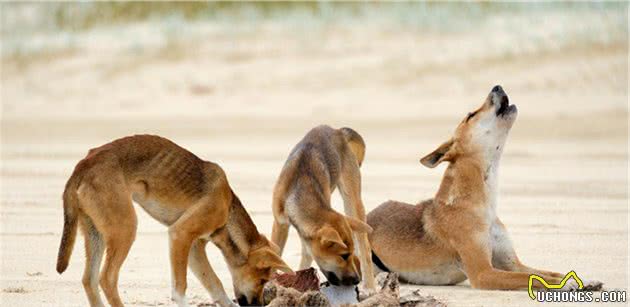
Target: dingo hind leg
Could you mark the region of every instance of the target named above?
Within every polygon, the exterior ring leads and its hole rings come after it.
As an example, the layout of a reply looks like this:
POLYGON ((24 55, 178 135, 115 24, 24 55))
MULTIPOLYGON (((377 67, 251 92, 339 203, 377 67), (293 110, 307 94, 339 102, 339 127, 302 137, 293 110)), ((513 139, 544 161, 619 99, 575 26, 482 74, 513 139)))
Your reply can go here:
POLYGON ((104 252, 104 243, 102 235, 98 231, 88 216, 82 215, 80 217, 81 228, 85 241, 85 251, 86 261, 82 281, 90 306, 95 307, 99 307, 104 306, 99 293, 99 278, 100 268, 104 252))
POLYGON ((135 239, 137 223, 137 218, 132 206, 130 198, 127 202, 130 214, 123 220, 118 220, 117 223, 120 229, 116 230, 110 231, 105 235, 106 255, 105 261, 100 278, 100 284, 105 294, 107 299, 112 306, 123 306, 118 290, 118 282, 120 269, 135 239))
POLYGON ((129 252, 131 246, 135 239, 137 223, 137 219, 130 194, 125 184, 125 180, 122 174, 112 174, 105 169, 94 172, 92 177, 82 183, 78 190, 82 210, 90 219, 102 237, 105 247, 105 262, 100 274, 100 285, 110 305, 118 307, 123 305, 118 292, 118 281, 120 269, 129 252))
POLYGON ((288 238, 289 228, 290 225, 284 211, 284 201, 280 200, 275 194, 272 207, 273 211, 274 220, 272 228, 271 241, 279 248, 278 255, 282 256, 282 254, 288 238))
POLYGON ((278 253, 281 257, 288 238, 289 228, 289 224, 284 224, 279 221, 274 216, 274 222, 272 228, 272 232, 271 239, 273 243, 277 245, 279 249, 278 253))
POLYGON ((285 212, 285 199, 286 195, 285 188, 286 183, 281 176, 273 192, 272 208, 274 220, 272 230, 271 241, 279 247, 278 255, 282 256, 283 251, 287 241, 290 225, 285 212))

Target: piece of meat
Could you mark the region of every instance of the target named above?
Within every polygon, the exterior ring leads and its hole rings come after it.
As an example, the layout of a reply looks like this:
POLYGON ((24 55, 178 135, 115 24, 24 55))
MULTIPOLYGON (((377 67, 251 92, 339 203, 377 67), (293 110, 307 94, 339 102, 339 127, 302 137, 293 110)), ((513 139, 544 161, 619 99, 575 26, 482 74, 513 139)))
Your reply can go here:
POLYGON ((272 276, 272 280, 274 280, 280 285, 284 287, 291 288, 301 292, 314 291, 320 291, 319 283, 319 279, 315 268, 308 268, 310 269, 301 270, 294 273, 287 273, 277 274, 272 276))

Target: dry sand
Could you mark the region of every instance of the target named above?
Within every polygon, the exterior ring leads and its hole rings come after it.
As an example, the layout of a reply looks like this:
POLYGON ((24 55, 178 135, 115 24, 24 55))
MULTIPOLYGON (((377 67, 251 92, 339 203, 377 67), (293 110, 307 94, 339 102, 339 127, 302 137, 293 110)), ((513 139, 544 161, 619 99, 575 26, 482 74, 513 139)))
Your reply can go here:
MULTIPOLYGON (((78 238, 69 269, 60 277, 54 270, 62 223, 61 191, 76 162, 92 147, 129 134, 150 133, 166 136, 203 158, 219 163, 261 231, 270 234, 272 221, 270 206, 272 187, 290 149, 311 127, 323 123, 356 128, 368 142, 366 161, 362 169, 364 202, 368 211, 388 199, 415 202, 434 195, 444 167, 432 170, 423 168, 417 160, 447 138, 462 116, 479 104, 493 85, 501 83, 521 112, 505 148, 501 169, 499 214, 512 235, 517 253, 527 265, 564 272, 575 269, 582 278, 602 280, 607 288, 628 288, 628 184, 627 41, 595 44, 559 44, 549 48, 518 49, 510 40, 492 38, 492 30, 444 35, 392 29, 350 27, 301 33, 268 28, 255 33, 209 29, 208 35, 166 49, 112 50, 88 40, 77 50, 19 60, 3 58, 2 85, 2 153, 0 303, 4 306, 85 306, 86 301, 80 281, 84 263, 82 237, 78 238)), ((122 269, 119 286, 123 300, 129 306, 171 305, 166 229, 138 208, 139 223, 137 239, 122 269)), ((425 294, 433 295, 453 306, 495 306, 532 304, 525 291, 479 291, 465 282, 453 287, 420 287, 425 294)), ((210 260, 231 297, 232 291, 230 275, 217 248, 209 247, 210 260)), ((209 296, 190 274, 188 295, 191 305, 210 301, 209 296)), ((300 248, 296 233, 292 230, 284 256, 291 266, 298 265, 300 248)), ((341 209, 340 197, 334 195, 334 207, 341 209)))

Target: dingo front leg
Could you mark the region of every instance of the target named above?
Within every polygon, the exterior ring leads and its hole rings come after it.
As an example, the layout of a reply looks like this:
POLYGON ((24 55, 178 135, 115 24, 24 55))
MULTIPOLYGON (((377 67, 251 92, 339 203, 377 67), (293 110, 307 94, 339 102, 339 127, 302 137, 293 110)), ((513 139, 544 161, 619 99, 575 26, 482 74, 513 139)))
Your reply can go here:
MULTIPOLYGON (((451 238, 451 242, 456 249, 462 261, 465 272, 473 288, 492 290, 507 290, 524 289, 528 287, 530 273, 507 271, 497 269, 492 266, 492 255, 487 243, 484 239, 487 237, 487 232, 481 232, 479 233, 473 233, 461 234, 455 238, 451 238)), ((549 277, 548 283, 559 283, 562 279, 554 277, 549 277)), ((532 285, 536 288, 545 288, 542 284, 537 281, 532 285)))
POLYGON ((216 199, 211 199, 202 201, 185 212, 174 224, 169 227, 170 247, 170 255, 172 274, 172 299, 180 306, 187 306, 185 294, 187 286, 187 270, 190 251, 194 241, 199 237, 206 234, 210 234, 223 225, 227 219, 228 209, 228 204, 216 199))
POLYGON ((311 266, 313 259, 309 252, 307 248, 307 244, 303 240, 301 246, 302 247, 301 252, 301 259, 299 267, 299 270, 302 270, 307 269, 311 266))
POLYGON ((220 280, 213 270, 208 260, 205 248, 208 242, 207 240, 201 239, 194 240, 194 242, 190 250, 189 259, 189 266, 191 270, 216 302, 223 307, 233 307, 238 306, 229 299, 222 285, 220 280))
POLYGON ((562 278, 566 275, 559 273, 550 271, 535 269, 527 266, 521 263, 512 245, 512 243, 506 228, 502 222, 497 218, 490 229, 490 238, 493 247, 492 254, 492 264, 495 268, 508 271, 529 273, 538 275, 544 278, 562 278))
MULTIPOLYGON (((358 164, 355 160, 349 159, 344 160, 340 180, 339 189, 344 202, 344 210, 347 215, 355 218, 366 224, 366 218, 365 209, 361 197, 361 178, 358 164)), ((354 237, 359 249, 361 273, 365 288, 369 291, 375 291, 376 286, 372 261, 372 255, 367 233, 360 233, 354 232, 354 237)))

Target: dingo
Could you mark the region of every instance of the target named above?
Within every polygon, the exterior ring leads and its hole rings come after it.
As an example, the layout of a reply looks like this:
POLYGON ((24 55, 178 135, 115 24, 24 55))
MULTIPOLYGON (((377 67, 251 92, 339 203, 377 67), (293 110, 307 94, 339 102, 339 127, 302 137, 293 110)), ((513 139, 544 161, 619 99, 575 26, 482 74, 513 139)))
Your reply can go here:
MULTIPOLYGON (((420 160, 423 165, 432 168, 445 161, 449 162, 438 191, 434 198, 415 205, 394 201, 385 202, 368 214, 368 224, 374 228, 369 238, 373 248, 373 261, 380 269, 398 272, 401 279, 410 283, 433 285, 443 285, 456 284, 468 278, 473 288, 488 289, 510 289, 527 288, 530 274, 540 275, 552 283, 559 283, 565 275, 558 273, 534 269, 521 263, 514 250, 505 227, 496 215, 499 161, 509 132, 517 116, 517 107, 509 104, 508 97, 500 86, 495 86, 481 106, 466 116, 458 126, 453 137, 420 160)), ((602 287, 600 282, 591 282, 587 288, 596 289, 602 287)), ((541 288, 542 284, 537 283, 536 287, 541 288)), ((575 289, 575 285, 571 284, 570 288, 575 289)))
POLYGON ((169 228, 171 272, 172 276, 172 296, 179 306, 186 306, 185 292, 187 285, 187 265, 191 269, 214 299, 224 306, 235 306, 227 296, 220 280, 213 271, 207 258, 205 248, 208 241, 212 241, 221 249, 232 275, 235 294, 240 305, 260 304, 263 286, 275 269, 291 271, 277 253, 278 248, 260 234, 239 200, 230 187, 223 171, 217 164, 205 161, 168 140, 157 136, 139 135, 120 139, 89 151, 88 156, 79 162, 67 183, 63 194, 64 206, 64 226, 57 264, 57 272, 62 273, 67 268, 76 235, 78 221, 85 237, 86 261, 83 282, 90 306, 103 306, 98 289, 100 264, 106 250, 105 264, 100 275, 100 284, 109 303, 113 306, 123 306, 117 288, 119 271, 135 238, 137 219, 132 203, 132 199, 139 204, 154 218, 169 228))
POLYGON ((299 269, 309 268, 313 258, 332 285, 357 285, 363 275, 366 289, 374 289, 374 280, 369 243, 366 235, 372 230, 365 222, 365 211, 361 197, 361 181, 359 168, 362 163, 365 152, 365 145, 361 135, 349 128, 334 129, 328 126, 318 126, 310 131, 296 146, 290 154, 282 170, 275 187, 272 204, 274 217, 272 240, 282 250, 286 242, 290 224, 297 229, 302 242, 302 257, 299 269), (347 216, 342 215, 331 208, 330 199, 332 192, 338 187, 344 202, 344 210, 347 216), (360 263, 354 253, 353 232, 359 248, 360 263))

